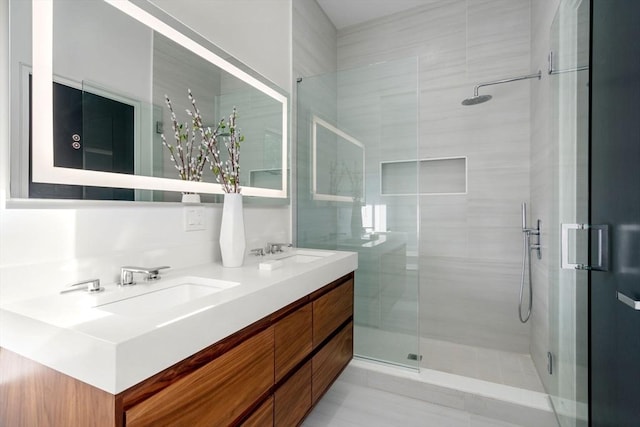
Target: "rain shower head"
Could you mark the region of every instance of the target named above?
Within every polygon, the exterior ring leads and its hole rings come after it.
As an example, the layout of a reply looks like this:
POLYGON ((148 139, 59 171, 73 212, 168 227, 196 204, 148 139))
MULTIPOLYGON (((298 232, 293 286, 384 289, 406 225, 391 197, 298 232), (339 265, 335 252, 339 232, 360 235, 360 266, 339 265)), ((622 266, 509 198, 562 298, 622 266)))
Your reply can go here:
POLYGON ((482 83, 474 87, 474 93, 473 97, 468 98, 462 101, 462 105, 468 106, 480 104, 489 101, 493 97, 490 95, 479 95, 478 92, 479 88, 486 86, 507 83, 522 80, 535 78, 540 79, 542 74, 540 70, 535 74, 515 77, 498 80, 484 83, 482 83))
POLYGON ((462 105, 468 106, 483 103, 488 101, 493 98, 492 97, 491 95, 477 95, 466 99, 462 101, 462 105))

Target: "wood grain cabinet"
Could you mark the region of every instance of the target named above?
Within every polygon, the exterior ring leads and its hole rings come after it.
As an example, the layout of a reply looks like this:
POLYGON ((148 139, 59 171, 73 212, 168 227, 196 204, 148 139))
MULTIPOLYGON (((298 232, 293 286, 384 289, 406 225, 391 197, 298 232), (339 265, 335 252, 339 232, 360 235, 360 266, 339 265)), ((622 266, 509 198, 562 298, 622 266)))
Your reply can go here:
POLYGON ((112 395, 0 348, 0 370, 13 373, 2 385, 0 396, 0 425, 22 426, 41 425, 88 425, 80 420, 91 420, 91 425, 115 427, 164 426, 202 426, 289 427, 299 425, 353 357, 353 273, 350 273, 163 371, 116 395, 112 395), (91 404, 69 405, 69 401, 82 403, 77 393, 81 389, 87 389, 82 394, 91 400, 91 404))
POLYGON ((353 323, 349 322, 346 326, 342 328, 338 334, 318 351, 312 359, 312 401, 314 405, 317 402, 352 358, 353 354, 353 323))
POLYGON ((274 367, 273 345, 274 341, 273 328, 268 328, 237 346, 199 369, 181 378, 125 412, 126 425, 130 427, 147 426, 180 425, 187 426, 228 425, 243 415, 244 411, 268 392, 273 383, 274 367))
POLYGON ((273 426, 274 419, 274 415, 273 411, 274 407, 274 400, 273 396, 271 396, 240 425, 243 427, 266 427, 273 426))
POLYGON ((279 321, 274 325, 275 339, 275 382, 279 381, 298 364, 311 352, 313 347, 312 336, 312 304, 305 304, 305 305, 283 319, 279 321))
POLYGON ((320 291, 320 296, 313 301, 313 344, 315 348, 340 327, 353 313, 353 278, 323 294, 320 291))
POLYGON ((288 427, 297 425, 306 415, 312 406, 312 387, 311 362, 307 362, 299 369, 283 384, 275 391, 275 403, 274 426, 279 427, 288 427))

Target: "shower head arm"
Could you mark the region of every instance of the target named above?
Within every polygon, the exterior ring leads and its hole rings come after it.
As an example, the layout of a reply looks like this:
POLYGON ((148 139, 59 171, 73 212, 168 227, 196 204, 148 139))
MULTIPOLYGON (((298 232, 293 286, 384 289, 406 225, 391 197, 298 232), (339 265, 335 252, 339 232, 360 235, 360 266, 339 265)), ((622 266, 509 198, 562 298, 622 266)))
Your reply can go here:
POLYGON ((541 79, 542 74, 540 70, 537 73, 528 75, 502 79, 478 84, 474 88, 474 96, 477 97, 479 88, 481 87, 500 84, 529 79, 538 78, 536 79, 541 79))

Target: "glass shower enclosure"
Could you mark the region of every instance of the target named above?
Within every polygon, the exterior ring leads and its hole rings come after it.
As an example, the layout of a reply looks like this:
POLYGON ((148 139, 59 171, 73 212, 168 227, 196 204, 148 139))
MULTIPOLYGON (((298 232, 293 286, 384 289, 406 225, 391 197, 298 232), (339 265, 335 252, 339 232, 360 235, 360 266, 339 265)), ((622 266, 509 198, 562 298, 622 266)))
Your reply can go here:
POLYGON ((355 280, 354 353, 358 357, 419 369, 418 306, 418 112, 418 65, 416 57, 301 79, 297 87, 297 150, 295 170, 297 186, 296 227, 296 245, 301 247, 358 252, 358 267, 355 280))
POLYGON ((589 425, 588 402, 588 271, 578 266, 589 264, 588 253, 589 249, 588 234, 580 228, 589 223, 589 55, 590 17, 589 2, 565 0, 560 2, 552 26, 550 35, 551 47, 549 76, 552 87, 552 130, 555 162, 553 171, 555 184, 552 195, 552 223, 557 225, 550 228, 549 305, 549 395, 561 427, 576 427, 589 425))

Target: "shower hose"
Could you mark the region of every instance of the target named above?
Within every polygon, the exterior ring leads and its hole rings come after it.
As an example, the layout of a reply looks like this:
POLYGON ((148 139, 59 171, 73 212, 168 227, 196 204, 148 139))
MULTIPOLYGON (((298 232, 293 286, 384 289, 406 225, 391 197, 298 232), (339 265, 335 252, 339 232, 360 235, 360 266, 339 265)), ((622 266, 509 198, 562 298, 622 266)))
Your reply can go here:
POLYGON ((532 284, 531 261, 530 231, 523 231, 523 253, 519 301, 518 310, 519 318, 522 323, 526 323, 529 319, 531 315, 532 305, 532 284), (523 301, 525 282, 525 270, 528 270, 528 308, 525 316, 523 314, 523 301))

